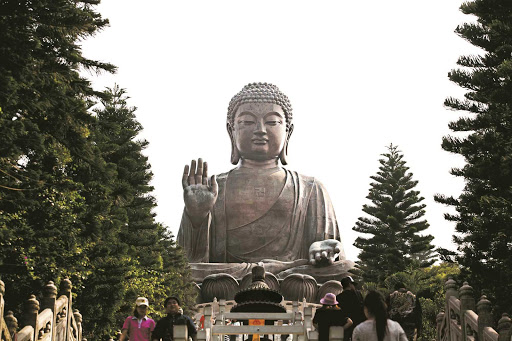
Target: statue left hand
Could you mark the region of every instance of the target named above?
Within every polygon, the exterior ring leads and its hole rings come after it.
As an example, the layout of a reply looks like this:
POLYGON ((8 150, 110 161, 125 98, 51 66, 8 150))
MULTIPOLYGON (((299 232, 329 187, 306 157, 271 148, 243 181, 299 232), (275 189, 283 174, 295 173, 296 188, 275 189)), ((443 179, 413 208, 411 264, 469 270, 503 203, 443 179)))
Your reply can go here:
POLYGON ((333 264, 335 259, 339 254, 342 248, 342 245, 340 241, 333 239, 328 239, 326 240, 318 241, 311 244, 309 251, 309 262, 313 265, 320 265, 323 263, 330 265, 333 264))

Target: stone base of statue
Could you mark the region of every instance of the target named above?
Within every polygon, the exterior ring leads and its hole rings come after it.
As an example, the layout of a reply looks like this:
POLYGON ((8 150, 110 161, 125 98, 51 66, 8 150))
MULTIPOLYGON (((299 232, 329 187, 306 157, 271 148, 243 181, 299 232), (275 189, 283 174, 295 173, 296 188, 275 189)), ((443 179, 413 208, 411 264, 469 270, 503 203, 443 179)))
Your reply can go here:
POLYGON ((251 271, 256 266, 264 266, 266 270, 265 281, 270 288, 281 292, 286 300, 301 301, 305 298, 307 302, 316 303, 328 292, 337 294, 342 291, 340 280, 351 274, 349 270, 353 268, 354 262, 347 260, 338 261, 328 266, 313 266, 308 264, 307 260, 300 260, 292 262, 282 262, 271 260, 264 260, 258 263, 191 263, 192 276, 195 282, 200 284, 198 288, 198 303, 212 302, 214 298, 232 300, 237 292, 246 288, 251 282, 251 271))

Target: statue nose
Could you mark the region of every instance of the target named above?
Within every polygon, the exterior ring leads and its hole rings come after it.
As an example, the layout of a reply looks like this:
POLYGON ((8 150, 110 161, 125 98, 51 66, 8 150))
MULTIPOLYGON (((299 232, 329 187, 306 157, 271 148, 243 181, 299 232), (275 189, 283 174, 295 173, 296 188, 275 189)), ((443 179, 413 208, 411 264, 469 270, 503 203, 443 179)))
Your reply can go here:
POLYGON ((263 121, 258 121, 256 125, 256 129, 254 133, 259 134, 266 134, 266 127, 263 121))

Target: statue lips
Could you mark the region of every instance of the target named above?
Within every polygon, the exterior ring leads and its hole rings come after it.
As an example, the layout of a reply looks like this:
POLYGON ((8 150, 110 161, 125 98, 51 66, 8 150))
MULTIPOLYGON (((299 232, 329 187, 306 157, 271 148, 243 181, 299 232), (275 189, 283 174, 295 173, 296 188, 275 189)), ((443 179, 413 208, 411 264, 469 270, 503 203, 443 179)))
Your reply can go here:
POLYGON ((262 138, 253 138, 252 141, 254 144, 259 145, 264 145, 268 143, 268 139, 262 138))

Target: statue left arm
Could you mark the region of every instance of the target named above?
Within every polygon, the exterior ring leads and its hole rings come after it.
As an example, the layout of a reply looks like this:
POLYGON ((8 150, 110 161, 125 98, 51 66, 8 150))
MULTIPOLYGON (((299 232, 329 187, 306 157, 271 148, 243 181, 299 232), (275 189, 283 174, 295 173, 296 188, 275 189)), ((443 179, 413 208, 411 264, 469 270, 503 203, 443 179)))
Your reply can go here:
POLYGON ((308 204, 306 224, 306 233, 310 242, 309 246, 308 255, 309 262, 313 265, 328 265, 333 263, 338 258, 343 261, 345 257, 343 248, 336 218, 330 198, 324 186, 319 181, 315 180, 308 204))

